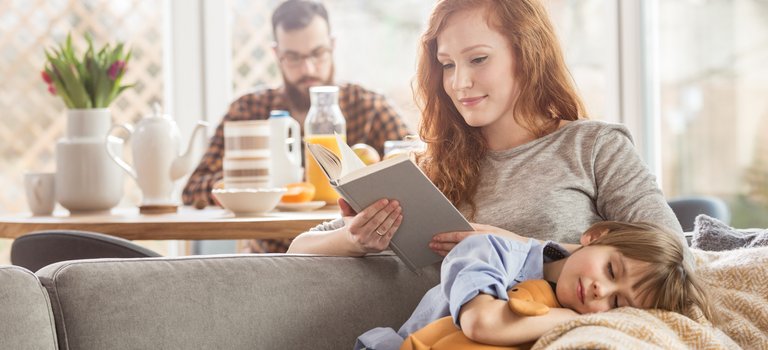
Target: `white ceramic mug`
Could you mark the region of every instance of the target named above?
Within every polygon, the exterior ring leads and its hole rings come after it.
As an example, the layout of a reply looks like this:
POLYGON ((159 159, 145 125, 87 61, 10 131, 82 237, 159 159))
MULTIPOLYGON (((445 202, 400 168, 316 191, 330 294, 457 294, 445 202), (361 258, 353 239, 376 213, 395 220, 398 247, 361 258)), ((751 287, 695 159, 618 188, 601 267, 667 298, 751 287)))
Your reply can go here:
POLYGON ((33 172, 25 174, 25 189, 28 205, 33 215, 43 216, 44 215, 51 215, 54 209, 56 203, 55 188, 55 173, 49 172, 33 172))
POLYGON ((242 158, 224 157, 223 164, 223 172, 224 188, 229 189, 249 189, 267 188, 271 186, 269 166, 270 168, 270 160, 257 158, 242 158))
POLYGON ((270 156, 270 146, 269 142, 270 130, 270 126, 268 120, 245 120, 243 121, 227 121, 224 123, 225 157, 238 158, 263 158, 268 159, 270 156))
POLYGON ((271 157, 270 142, 270 126, 268 120, 247 120, 243 121, 228 121, 224 123, 224 131, 225 147, 223 163, 223 173, 224 187, 229 189, 262 188, 271 187, 270 174, 271 157))

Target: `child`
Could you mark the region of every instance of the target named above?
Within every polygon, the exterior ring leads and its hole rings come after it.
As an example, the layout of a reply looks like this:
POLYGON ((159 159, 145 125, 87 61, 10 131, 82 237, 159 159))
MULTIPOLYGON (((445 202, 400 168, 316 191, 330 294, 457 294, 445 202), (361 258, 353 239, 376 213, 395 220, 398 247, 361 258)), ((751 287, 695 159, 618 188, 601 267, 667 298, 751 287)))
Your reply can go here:
POLYGON ((712 319, 705 293, 693 272, 683 240, 676 234, 652 224, 604 221, 594 224, 584 233, 582 241, 585 245, 571 254, 556 243, 548 242, 544 243, 531 239, 520 241, 492 235, 477 235, 465 239, 448 254, 441 266, 441 284, 428 291, 410 318, 397 333, 387 328, 376 328, 360 336, 355 348, 382 349, 398 349, 404 338, 433 321, 449 315, 468 338, 477 342, 494 345, 515 345, 535 340, 559 323, 575 318, 580 314, 601 312, 624 306, 662 309, 681 313, 691 305, 699 306, 708 319, 712 319), (507 290, 519 283, 531 279, 543 279, 552 283, 561 308, 553 308, 546 315, 531 317, 516 316, 507 305, 507 290))

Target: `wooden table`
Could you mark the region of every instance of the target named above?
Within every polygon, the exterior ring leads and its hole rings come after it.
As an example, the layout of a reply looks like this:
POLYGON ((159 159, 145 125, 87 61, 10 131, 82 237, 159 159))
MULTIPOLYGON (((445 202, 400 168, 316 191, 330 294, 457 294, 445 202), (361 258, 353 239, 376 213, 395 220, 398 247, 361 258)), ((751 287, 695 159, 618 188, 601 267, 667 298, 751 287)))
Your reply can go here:
POLYGON ((181 207, 177 213, 170 214, 148 215, 139 214, 138 208, 113 209, 110 213, 95 215, 68 215, 66 211, 56 213, 52 216, 32 216, 28 214, 21 214, 10 216, 0 216, 0 238, 15 238, 33 231, 56 229, 65 229, 94 231, 133 240, 205 240, 228 239, 263 239, 292 238, 318 224, 339 217, 338 207, 306 212, 282 212, 276 211, 253 217, 236 217, 230 212, 223 209, 209 209, 199 210, 189 207, 181 207))

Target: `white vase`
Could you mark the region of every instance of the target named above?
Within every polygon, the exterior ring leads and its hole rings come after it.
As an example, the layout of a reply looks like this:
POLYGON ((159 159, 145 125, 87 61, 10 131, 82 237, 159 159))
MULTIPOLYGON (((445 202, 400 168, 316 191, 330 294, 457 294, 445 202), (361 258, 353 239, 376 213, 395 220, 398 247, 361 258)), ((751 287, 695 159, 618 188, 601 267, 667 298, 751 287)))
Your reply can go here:
POLYGON ((100 109, 73 109, 67 111, 67 125, 66 136, 58 141, 56 147, 56 158, 57 170, 56 175, 57 201, 72 213, 107 211, 116 206, 122 198, 123 192, 123 174, 120 168, 109 158, 104 145, 106 141, 115 152, 122 150, 122 140, 114 137, 105 138, 112 124, 110 111, 105 108, 100 109))

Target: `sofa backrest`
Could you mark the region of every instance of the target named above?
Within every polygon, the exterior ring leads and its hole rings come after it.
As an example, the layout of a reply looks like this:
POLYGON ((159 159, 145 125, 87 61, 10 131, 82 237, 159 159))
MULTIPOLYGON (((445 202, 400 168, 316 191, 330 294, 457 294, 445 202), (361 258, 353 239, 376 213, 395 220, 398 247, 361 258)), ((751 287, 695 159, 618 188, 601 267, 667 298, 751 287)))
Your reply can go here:
POLYGON ((30 349, 53 350, 58 348, 51 307, 47 293, 36 276, 28 270, 17 266, 0 266, 0 314, 2 318, 0 325, 0 348, 7 349, 30 349))
POLYGON ((408 317, 425 292, 439 281, 439 272, 437 267, 426 268, 419 276, 410 271, 393 255, 382 255, 355 258, 296 255, 265 254, 261 255, 235 255, 169 258, 123 259, 100 259, 62 262, 45 267, 36 273, 51 296, 61 349, 347 349, 352 347, 357 336, 367 330, 379 326, 399 327, 408 317))

